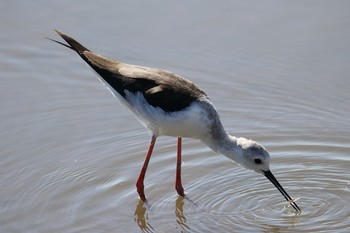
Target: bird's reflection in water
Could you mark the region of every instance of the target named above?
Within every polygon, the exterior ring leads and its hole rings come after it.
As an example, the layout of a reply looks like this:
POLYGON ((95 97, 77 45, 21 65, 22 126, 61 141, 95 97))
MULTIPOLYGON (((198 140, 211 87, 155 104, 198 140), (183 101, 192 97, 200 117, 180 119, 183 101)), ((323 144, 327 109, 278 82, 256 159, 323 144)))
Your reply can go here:
MULTIPOLYGON (((134 220, 137 224, 141 230, 143 232, 148 232, 146 233, 155 232, 157 231, 154 228, 150 223, 149 215, 150 207, 149 203, 148 202, 144 202, 141 200, 139 200, 135 210, 134 216, 134 220)), ((189 201, 190 201, 191 204, 191 200, 185 197, 185 198, 178 196, 175 203, 175 210, 176 222, 181 232, 190 232, 190 228, 187 224, 187 220, 185 215, 184 214, 184 200, 189 201)))
POLYGON ((138 225, 140 228, 142 232, 147 232, 147 233, 151 232, 155 232, 154 228, 150 225, 149 220, 147 209, 149 209, 149 206, 147 202, 145 203, 140 199, 136 207, 134 215, 134 220, 138 225))
POLYGON ((176 207, 175 212, 177 220, 176 220, 178 225, 180 226, 182 230, 186 232, 190 230, 189 226, 186 223, 186 217, 185 217, 183 208, 184 206, 184 197, 180 196, 179 195, 176 201, 176 207))

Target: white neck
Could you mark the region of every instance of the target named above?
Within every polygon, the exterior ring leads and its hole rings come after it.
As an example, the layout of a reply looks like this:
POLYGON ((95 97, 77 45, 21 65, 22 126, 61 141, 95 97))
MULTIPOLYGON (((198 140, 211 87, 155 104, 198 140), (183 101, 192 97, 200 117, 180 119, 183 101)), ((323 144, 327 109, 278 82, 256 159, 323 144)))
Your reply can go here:
POLYGON ((226 131, 222 126, 220 122, 220 128, 219 126, 220 131, 213 134, 209 137, 205 138, 200 139, 204 143, 214 151, 219 153, 235 161, 236 162, 241 164, 242 156, 241 147, 237 144, 238 139, 236 137, 232 136, 226 132, 226 131))
POLYGON ((222 124, 215 108, 208 99, 206 99, 200 102, 202 109, 205 109, 208 117, 206 123, 207 128, 207 132, 199 139, 214 151, 219 153, 231 159, 240 164, 242 164, 242 152, 241 148, 238 144, 238 140, 236 137, 229 135, 227 131, 224 128, 222 124))

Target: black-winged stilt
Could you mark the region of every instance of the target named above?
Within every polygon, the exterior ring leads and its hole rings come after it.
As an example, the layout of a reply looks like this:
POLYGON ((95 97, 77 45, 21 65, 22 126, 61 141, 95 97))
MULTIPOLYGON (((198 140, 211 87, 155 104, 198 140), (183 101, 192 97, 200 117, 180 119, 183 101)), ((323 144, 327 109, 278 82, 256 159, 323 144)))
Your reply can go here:
POLYGON ((144 191, 144 179, 147 168, 157 137, 163 135, 177 137, 177 155, 175 188, 180 196, 185 196, 181 180, 181 149, 182 137, 199 139, 214 151, 220 153, 247 168, 264 175, 270 180, 297 212, 301 212, 299 207, 283 188, 271 172, 269 166, 270 156, 267 150, 257 142, 243 138, 239 138, 229 135, 222 125, 218 113, 206 93, 190 81, 178 75, 163 70, 127 64, 104 57, 89 50, 72 38, 63 33, 55 30, 68 44, 48 38, 77 52, 80 57, 96 71, 101 81, 106 83, 113 95, 117 97, 123 105, 129 109, 144 126, 152 132, 153 136, 142 168, 136 184, 137 190, 141 199, 146 202, 144 191))

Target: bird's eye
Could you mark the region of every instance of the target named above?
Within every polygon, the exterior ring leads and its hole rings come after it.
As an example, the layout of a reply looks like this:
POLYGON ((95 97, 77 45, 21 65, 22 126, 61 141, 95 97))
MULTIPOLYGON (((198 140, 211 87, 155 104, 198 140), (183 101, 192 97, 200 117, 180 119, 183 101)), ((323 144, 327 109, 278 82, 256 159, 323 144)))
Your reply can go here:
POLYGON ((254 159, 254 162, 257 164, 261 164, 262 163, 261 159, 254 159))

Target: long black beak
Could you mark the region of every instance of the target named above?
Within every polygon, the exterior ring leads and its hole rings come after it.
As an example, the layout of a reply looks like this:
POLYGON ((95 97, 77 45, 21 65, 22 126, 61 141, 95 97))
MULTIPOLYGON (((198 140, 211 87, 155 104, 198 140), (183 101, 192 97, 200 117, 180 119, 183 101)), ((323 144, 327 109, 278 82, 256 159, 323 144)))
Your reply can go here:
POLYGON ((265 176, 270 180, 281 193, 294 209, 299 213, 301 212, 300 208, 298 206, 288 194, 283 188, 278 181, 271 172, 270 170, 266 171, 263 171, 265 176))

